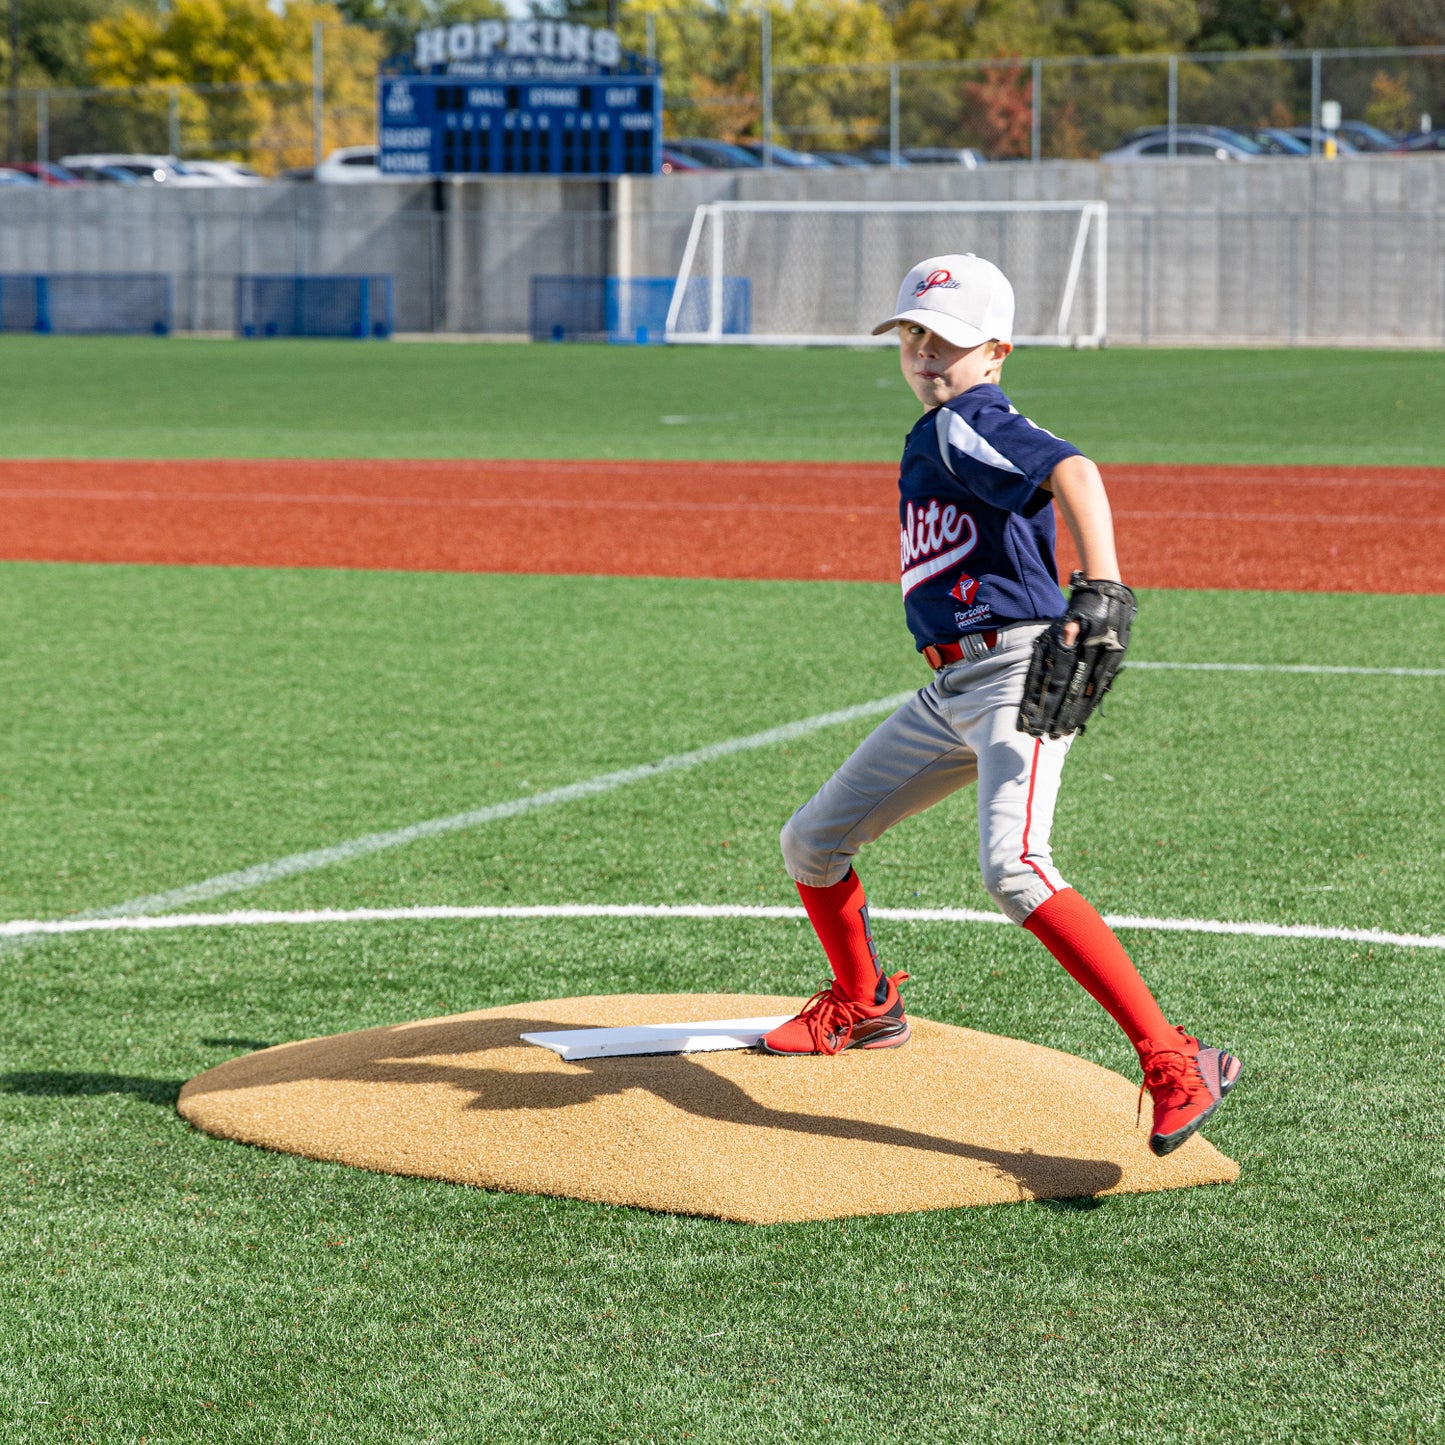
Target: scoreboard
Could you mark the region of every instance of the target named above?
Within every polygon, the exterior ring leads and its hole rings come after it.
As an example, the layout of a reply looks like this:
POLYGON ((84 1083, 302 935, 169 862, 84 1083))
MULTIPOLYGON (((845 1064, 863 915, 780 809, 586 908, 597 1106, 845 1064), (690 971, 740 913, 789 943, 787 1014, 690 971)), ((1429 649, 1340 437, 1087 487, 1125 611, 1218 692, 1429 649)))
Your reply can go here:
POLYGON ((451 75, 393 75, 380 80, 380 170, 388 175, 493 174, 610 175, 658 173, 661 163, 662 89, 659 75, 590 73, 549 79, 472 79, 451 75))

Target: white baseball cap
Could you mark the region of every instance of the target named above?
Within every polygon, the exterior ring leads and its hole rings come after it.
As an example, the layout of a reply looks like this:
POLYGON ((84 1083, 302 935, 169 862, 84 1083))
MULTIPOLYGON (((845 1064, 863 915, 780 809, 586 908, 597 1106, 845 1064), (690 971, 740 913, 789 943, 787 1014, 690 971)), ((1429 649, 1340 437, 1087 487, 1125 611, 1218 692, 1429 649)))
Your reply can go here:
POLYGON ((881 335, 900 322, 917 323, 956 346, 972 347, 990 339, 1011 342, 1015 306, 1013 288, 998 266, 972 253, 937 256, 920 262, 909 271, 900 287, 895 315, 873 328, 872 335, 881 335))

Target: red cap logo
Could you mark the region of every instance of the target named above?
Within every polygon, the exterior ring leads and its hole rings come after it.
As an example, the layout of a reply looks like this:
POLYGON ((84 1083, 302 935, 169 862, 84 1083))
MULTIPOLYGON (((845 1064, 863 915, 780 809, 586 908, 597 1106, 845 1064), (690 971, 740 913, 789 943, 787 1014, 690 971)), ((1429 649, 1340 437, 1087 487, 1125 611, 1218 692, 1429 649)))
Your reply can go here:
POLYGON ((928 274, 915 289, 915 296, 921 296, 933 288, 958 289, 958 283, 954 281, 949 271, 945 269, 936 269, 928 274))

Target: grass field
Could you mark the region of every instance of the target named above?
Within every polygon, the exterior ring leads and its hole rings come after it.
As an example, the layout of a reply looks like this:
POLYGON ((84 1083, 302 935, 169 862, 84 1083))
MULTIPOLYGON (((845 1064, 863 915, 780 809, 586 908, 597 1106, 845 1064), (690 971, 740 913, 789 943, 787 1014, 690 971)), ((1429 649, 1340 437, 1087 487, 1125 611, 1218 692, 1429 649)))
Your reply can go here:
MULTIPOLYGON (((0 1437, 19 1442, 1113 1440, 1445 1440, 1441 977, 1438 950, 1133 929, 1124 938, 1169 1011, 1242 1053, 1249 1072, 1209 1137, 1243 1167, 1229 1188, 755 1228, 369 1174, 228 1144, 190 1130, 173 1111, 185 1078, 262 1044, 513 1002, 622 991, 806 992, 823 963, 801 922, 678 919, 379 923, 81 935, 0 943, 9 1021, 0 1048, 0 1437)), ((0 713, 6 728, 0 915, 39 919, 96 909, 368 833, 497 803, 897 692, 920 681, 892 586, 48 565, 0 563, 0 713)), ((1442 677, 1134 670, 1074 756, 1054 837, 1064 873, 1109 912, 1445 934, 1442 677)), ((653 353, 567 349, 6 343, 0 368, 36 399, 0 417, 5 454, 578 454, 586 429, 556 394, 587 397, 614 452, 659 406, 653 353), (328 415, 297 399, 336 356, 354 382, 328 415), (88 399, 63 430, 38 402, 60 385, 88 399), (497 393, 442 385, 453 371, 489 378, 497 393), (411 402, 388 431, 376 407, 401 391, 411 402), (291 398, 263 428, 254 409, 269 396, 291 398)), ((531 902, 790 903, 774 840, 782 821, 867 729, 861 722, 197 904, 201 909, 531 902)), ((1194 381, 1227 364, 1218 353, 1149 358, 1153 392, 1124 390, 1147 446, 1101 407, 1139 356, 1035 354, 1019 372, 1074 416, 1161 460, 1445 461, 1417 405, 1378 455, 1360 409, 1439 383, 1440 357, 1257 354, 1247 419, 1214 450, 1194 381), (1298 387, 1310 365, 1351 387, 1349 407, 1298 387)), ((1146 595, 1131 658, 1438 667, 1445 597, 1155 592, 1146 595)), ((1045 1044, 1133 1073, 1118 1031, 1020 929, 879 923, 879 943, 919 1015, 1045 1044)), ((783 403, 846 382, 891 408, 879 356, 792 354, 760 360, 759 425, 689 433, 726 455, 888 456, 911 413, 783 424, 783 403)), ((971 799, 960 798, 890 833, 863 863, 876 905, 989 905, 974 877, 971 799)), ((727 393, 744 371, 738 354, 685 354, 671 407, 727 393)), ((663 456, 686 426, 653 420, 632 452, 663 456)))
MULTIPOLYGON (((226 342, 112 338, 42 338, 0 335, 0 456, 142 456, 609 457, 894 460, 917 411, 891 352, 419 344, 377 345, 319 341, 226 342)), ((1007 363, 1006 386, 1021 408, 1101 461, 1434 465, 1445 461, 1435 401, 1445 390, 1445 352, 1118 350, 1088 353, 1036 349, 1017 352, 1007 363)))

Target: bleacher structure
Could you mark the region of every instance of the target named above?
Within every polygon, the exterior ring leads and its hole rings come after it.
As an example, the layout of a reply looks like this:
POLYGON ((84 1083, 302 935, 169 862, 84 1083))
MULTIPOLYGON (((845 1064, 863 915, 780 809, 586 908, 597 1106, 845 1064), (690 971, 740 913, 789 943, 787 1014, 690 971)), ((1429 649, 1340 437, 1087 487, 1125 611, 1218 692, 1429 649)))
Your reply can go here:
POLYGON ((169 334, 172 328, 172 278, 166 273, 76 272, 0 273, 0 331, 46 334, 169 334))
POLYGON ((386 339, 394 332, 394 302, 393 279, 390 275, 241 274, 235 280, 235 331, 238 336, 249 338, 288 337, 320 337, 366 339, 386 339))

